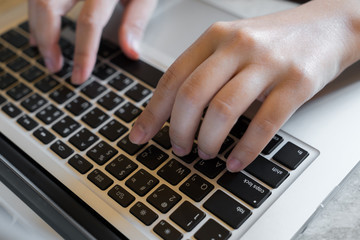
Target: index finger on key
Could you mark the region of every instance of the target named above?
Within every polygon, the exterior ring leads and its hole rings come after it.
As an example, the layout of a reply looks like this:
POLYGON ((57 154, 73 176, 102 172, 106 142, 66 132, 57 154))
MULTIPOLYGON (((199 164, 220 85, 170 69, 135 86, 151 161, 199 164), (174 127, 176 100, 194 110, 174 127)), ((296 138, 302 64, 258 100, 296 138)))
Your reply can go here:
POLYGON ((108 21, 115 7, 117 0, 104 0, 100 1, 94 0, 85 1, 77 22, 76 39, 75 43, 74 64, 73 72, 72 77, 72 82, 75 84, 81 84, 87 80, 91 73, 95 64, 101 36, 103 28, 108 21))
POLYGON ((145 143, 151 139, 161 128, 165 122, 169 119, 178 90, 186 79, 198 66, 212 54, 214 50, 214 43, 208 39, 208 37, 204 34, 185 51, 169 68, 164 74, 160 80, 148 105, 136 121, 130 133, 129 139, 136 144, 140 144, 145 143))
POLYGON ((61 1, 52 1, 31 0, 29 3, 29 22, 31 35, 30 38, 30 44, 37 45, 44 59, 44 61, 47 67, 51 72, 55 72, 61 69, 63 60, 60 48, 58 44, 60 34, 61 22, 61 16, 68 7, 67 5, 61 1))

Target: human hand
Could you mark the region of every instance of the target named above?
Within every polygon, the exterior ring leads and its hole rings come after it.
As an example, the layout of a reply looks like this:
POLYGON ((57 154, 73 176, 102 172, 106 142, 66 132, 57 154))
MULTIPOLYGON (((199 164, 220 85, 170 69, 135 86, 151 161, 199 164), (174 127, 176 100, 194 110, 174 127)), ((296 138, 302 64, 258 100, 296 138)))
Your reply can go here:
POLYGON ((342 1, 332 0, 315 0, 294 9, 262 17, 231 22, 220 22, 213 25, 171 65, 159 82, 154 94, 146 108, 135 123, 129 137, 133 143, 140 144, 147 142, 159 131, 165 121, 171 116, 169 131, 174 153, 180 156, 188 154, 191 150, 196 132, 204 109, 208 107, 198 135, 198 154, 203 159, 210 159, 215 157, 229 132, 241 114, 257 99, 264 101, 244 134, 227 159, 227 167, 229 171, 240 171, 253 161, 289 117, 302 105, 347 67, 360 58, 359 15, 354 9, 359 9, 359 1, 348 1, 345 5, 342 1))
MULTIPOLYGON (((75 84, 81 84, 89 77, 95 64, 101 35, 103 28, 109 20, 118 0, 85 0, 84 4, 78 19, 77 24, 72 82, 75 84)), ((79 0, 29 0, 29 20, 31 33, 30 36, 30 44, 38 46, 47 67, 52 72, 57 72, 62 68, 63 60, 58 42, 59 41, 61 24, 61 16, 65 15, 79 0)), ((152 12, 156 6, 157 0, 121 0, 124 7, 124 11, 119 31, 119 43, 121 48, 128 57, 135 59, 139 59, 139 42, 141 41, 143 33, 152 12)))

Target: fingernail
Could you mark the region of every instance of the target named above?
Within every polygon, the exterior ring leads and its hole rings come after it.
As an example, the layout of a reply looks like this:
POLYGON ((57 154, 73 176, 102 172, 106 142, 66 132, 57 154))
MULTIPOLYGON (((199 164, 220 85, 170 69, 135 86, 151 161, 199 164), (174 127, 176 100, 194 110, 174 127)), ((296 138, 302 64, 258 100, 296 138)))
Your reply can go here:
POLYGON ((144 138, 145 138, 145 132, 143 127, 141 126, 143 125, 137 124, 135 122, 135 124, 130 133, 129 138, 130 141, 135 144, 140 144, 142 143, 144 138))
POLYGON ((243 166, 242 162, 240 160, 233 158, 231 158, 227 160, 227 170, 230 172, 238 172, 242 170, 243 166))
POLYGON ((186 149, 184 149, 181 147, 177 145, 172 142, 171 141, 172 147, 172 149, 175 154, 181 157, 181 156, 185 156, 187 154, 185 150, 186 149))
POLYGON ((55 65, 52 59, 50 58, 44 58, 44 61, 46 66, 50 72, 55 72, 55 65))
POLYGON ((134 34, 129 33, 128 36, 128 43, 132 49, 132 50, 134 53, 134 55, 138 55, 140 50, 140 42, 138 38, 133 35, 134 34))
POLYGON ((200 149, 198 149, 198 154, 200 158, 205 160, 213 158, 211 156, 205 153, 200 149))

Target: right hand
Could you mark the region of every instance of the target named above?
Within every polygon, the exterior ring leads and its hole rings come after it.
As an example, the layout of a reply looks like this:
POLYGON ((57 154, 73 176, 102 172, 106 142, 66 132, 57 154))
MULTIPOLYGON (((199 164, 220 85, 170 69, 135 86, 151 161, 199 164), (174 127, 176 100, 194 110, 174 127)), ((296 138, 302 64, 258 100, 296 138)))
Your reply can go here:
MULTIPOLYGON (((84 4, 78 19, 77 24, 73 71, 72 76, 72 82, 75 84, 81 84, 88 79, 92 71, 96 61, 96 57, 103 28, 109 20, 118 0, 85 0, 84 4)), ((62 69, 63 59, 60 48, 58 43, 60 35, 61 21, 61 16, 65 15, 79 0, 29 0, 30 44, 38 47, 50 72, 56 72, 62 69)), ((139 43, 149 19, 156 5, 157 0, 122 0, 121 2, 124 6, 124 11, 121 24, 119 30, 119 45, 127 56, 132 59, 139 59, 139 43)))

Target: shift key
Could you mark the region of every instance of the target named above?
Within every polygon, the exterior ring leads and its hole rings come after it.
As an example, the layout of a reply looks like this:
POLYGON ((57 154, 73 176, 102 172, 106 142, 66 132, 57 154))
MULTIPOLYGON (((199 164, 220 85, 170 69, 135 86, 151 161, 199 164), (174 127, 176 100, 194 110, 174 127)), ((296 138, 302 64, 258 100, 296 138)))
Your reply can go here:
POLYGON ((226 172, 218 181, 219 184, 232 193, 253 207, 258 208, 271 194, 270 190, 266 188, 257 182, 240 172, 238 173, 234 173, 226 172))

